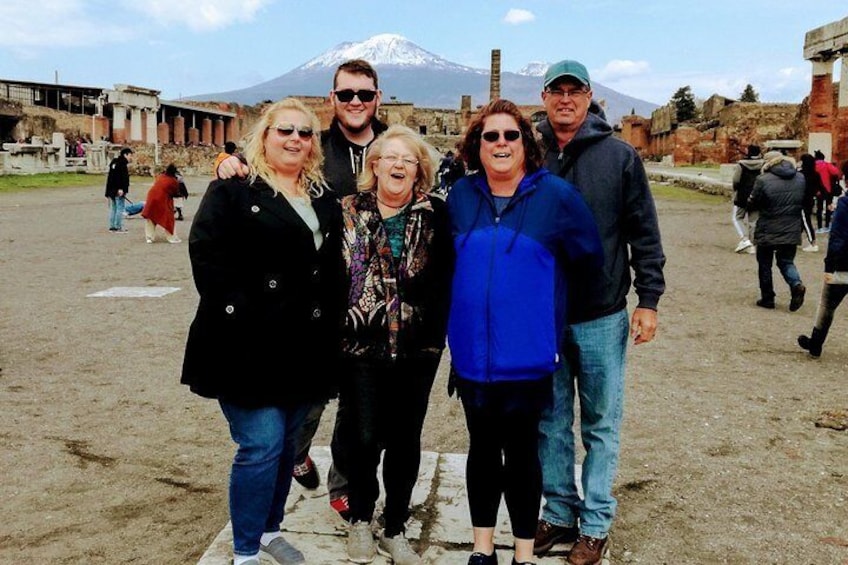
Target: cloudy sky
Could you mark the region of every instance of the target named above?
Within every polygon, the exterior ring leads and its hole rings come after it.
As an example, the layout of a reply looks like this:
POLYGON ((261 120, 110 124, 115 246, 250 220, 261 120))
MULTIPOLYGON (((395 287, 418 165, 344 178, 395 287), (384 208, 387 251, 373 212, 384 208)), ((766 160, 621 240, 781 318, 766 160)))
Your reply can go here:
POLYGON ((501 48, 503 71, 516 71, 531 62, 574 58, 586 63, 594 80, 625 94, 660 104, 666 103, 679 87, 689 85, 697 97, 705 98, 714 93, 736 98, 750 82, 765 102, 799 102, 809 92, 811 64, 803 59, 804 34, 809 30, 848 17, 848 4, 843 0, 818 0, 813 6, 789 0, 688 2, 676 0, 519 0, 383 2, 256 0, 1 0, 0 5, 0 78, 55 83, 100 87, 128 84, 161 90, 163 99, 243 88, 280 76, 340 43, 364 40, 379 33, 395 33, 452 62, 487 69, 492 48, 501 48))

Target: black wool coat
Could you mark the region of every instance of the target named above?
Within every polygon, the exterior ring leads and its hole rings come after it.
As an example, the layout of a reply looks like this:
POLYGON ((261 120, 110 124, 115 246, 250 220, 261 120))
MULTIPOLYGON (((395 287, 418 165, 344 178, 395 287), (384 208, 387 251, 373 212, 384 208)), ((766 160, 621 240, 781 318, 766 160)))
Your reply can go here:
POLYGON ((339 328, 343 300, 340 243, 341 214, 339 202, 331 191, 312 201, 325 240, 319 251, 315 249, 312 233, 291 205, 259 178, 252 186, 244 180, 213 181, 208 187, 193 222, 188 241, 193 276, 201 300, 188 334, 181 381, 197 394, 248 407, 271 406, 291 407, 328 398, 333 387, 339 348, 339 328))

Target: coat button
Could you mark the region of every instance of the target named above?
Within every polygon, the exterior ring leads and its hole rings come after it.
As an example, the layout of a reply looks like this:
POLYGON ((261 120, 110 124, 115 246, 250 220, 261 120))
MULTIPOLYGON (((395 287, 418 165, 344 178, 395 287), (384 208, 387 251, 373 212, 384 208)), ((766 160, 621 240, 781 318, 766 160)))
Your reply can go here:
POLYGON ((225 308, 225 312, 228 314, 233 314, 235 310, 234 306, 232 305, 227 305, 225 308))
POLYGON ((315 308, 312 312, 312 318, 314 319, 319 319, 322 313, 320 308, 315 308))
POLYGON ((260 209, 258 205, 255 205, 251 206, 251 210, 253 213, 257 213, 261 210, 260 209))
POLYGON ((277 281, 275 280, 270 280, 268 283, 269 288, 274 289, 277 287, 277 281))

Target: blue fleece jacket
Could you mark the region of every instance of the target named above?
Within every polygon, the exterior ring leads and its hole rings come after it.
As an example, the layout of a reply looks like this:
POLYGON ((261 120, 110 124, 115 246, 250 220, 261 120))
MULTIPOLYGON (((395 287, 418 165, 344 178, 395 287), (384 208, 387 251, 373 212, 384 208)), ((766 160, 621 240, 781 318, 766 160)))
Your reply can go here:
POLYGON ((603 261, 601 242, 591 213, 574 186, 542 169, 525 177, 503 211, 499 216, 484 174, 466 176, 455 184, 448 197, 456 257, 448 335, 453 366, 460 377, 477 382, 517 381, 539 379, 551 374, 557 368, 559 347, 566 318, 567 285, 575 277, 596 281, 603 261))

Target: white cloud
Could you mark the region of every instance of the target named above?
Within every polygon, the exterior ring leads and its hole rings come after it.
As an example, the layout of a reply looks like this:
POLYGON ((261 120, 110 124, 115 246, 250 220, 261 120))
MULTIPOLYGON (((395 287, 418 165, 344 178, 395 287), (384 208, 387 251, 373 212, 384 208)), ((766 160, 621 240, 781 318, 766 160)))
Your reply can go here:
POLYGON ((650 66, 648 62, 644 61, 618 60, 610 60, 601 70, 591 72, 592 78, 602 82, 616 80, 625 77, 635 76, 644 74, 650 70, 650 66))
MULTIPOLYGON (((134 34, 128 27, 100 20, 92 15, 90 5, 83 0, 40 0, 36 2, 27 0, 4 0, 0 5, 0 19, 3 23, 3 31, 0 35, 0 47, 7 47, 20 56, 32 55, 34 48, 47 48, 89 46, 119 40, 133 39, 134 34)), ((101 10, 99 15, 108 15, 108 11, 101 10)))
POLYGON ((531 12, 527 10, 513 8, 508 11, 503 20, 507 24, 517 25, 533 21, 535 20, 535 15, 531 12))
POLYGON ((270 4, 273 0, 149 0, 142 2, 135 0, 124 0, 124 4, 127 8, 143 14, 157 22, 164 25, 175 24, 185 26, 192 30, 202 32, 220 29, 233 24, 252 21, 261 9, 270 4))

